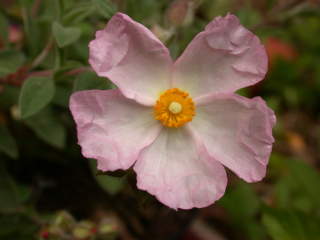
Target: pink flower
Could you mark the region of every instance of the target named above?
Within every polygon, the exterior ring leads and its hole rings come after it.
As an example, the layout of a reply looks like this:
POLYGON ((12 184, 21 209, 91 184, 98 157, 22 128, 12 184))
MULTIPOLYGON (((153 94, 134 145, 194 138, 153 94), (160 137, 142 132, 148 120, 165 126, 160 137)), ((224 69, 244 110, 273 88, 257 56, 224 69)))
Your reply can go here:
POLYGON ((205 29, 196 36, 179 59, 173 63, 168 50, 149 30, 126 15, 118 12, 109 22, 106 28, 96 33, 96 39, 90 42, 90 64, 100 77, 108 77, 119 89, 105 91, 99 90, 82 91, 73 94, 70 101, 70 107, 77 126, 78 141, 82 148, 82 153, 85 157, 97 159, 99 169, 103 171, 111 171, 119 169, 127 169, 134 165, 134 170, 137 175, 137 186, 153 195, 164 204, 175 209, 185 209, 205 207, 213 203, 224 194, 227 182, 225 166, 247 182, 260 181, 266 175, 266 168, 274 140, 271 129, 275 123, 275 115, 260 97, 250 99, 234 94, 236 90, 256 83, 264 78, 267 70, 267 58, 265 50, 258 38, 240 24, 236 16, 229 14, 225 17, 218 17, 208 24, 205 29))

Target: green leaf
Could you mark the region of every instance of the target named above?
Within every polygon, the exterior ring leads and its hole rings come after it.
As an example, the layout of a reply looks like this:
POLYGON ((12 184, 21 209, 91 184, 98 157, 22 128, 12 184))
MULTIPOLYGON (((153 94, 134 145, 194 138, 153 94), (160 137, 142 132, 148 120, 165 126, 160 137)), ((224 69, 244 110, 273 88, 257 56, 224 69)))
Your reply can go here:
POLYGON ((242 222, 249 218, 251 218, 257 213, 259 208, 261 204, 260 200, 255 193, 252 188, 251 185, 241 182, 234 188, 234 189, 226 194, 220 201, 223 206, 227 209, 228 213, 232 216, 234 220, 238 222, 242 222), (233 203, 237 202, 237 204, 233 203))
POLYGON ((294 35, 294 39, 297 41, 301 42, 306 49, 310 48, 313 49, 319 49, 320 45, 319 41, 315 40, 314 36, 319 33, 320 29, 319 16, 309 16, 307 17, 296 17, 294 20, 294 24, 291 25, 292 31, 294 35), (308 26, 307 28, 305 27, 308 26))
MULTIPOLYGON (((278 219, 275 218, 271 215, 265 214, 263 217, 263 223, 266 227, 269 233, 272 237, 275 240, 293 240, 290 235, 284 228, 284 226, 282 226, 278 219)), ((286 222, 286 219, 285 220, 286 222)))
POLYGON ((80 2, 73 6, 68 10, 67 10, 65 15, 63 17, 63 22, 66 23, 77 23, 83 20, 94 13, 95 13, 95 5, 91 4, 93 3, 89 1, 87 2, 80 2))
POLYGON ((219 15, 224 15, 228 13, 229 10, 230 12, 231 7, 234 3, 233 4, 234 0, 214 0, 216 1, 209 0, 205 0, 203 4, 203 10, 209 20, 219 15))
POLYGON ((106 0, 92 0, 94 5, 96 6, 96 10, 104 17, 106 18, 110 18, 111 16, 115 14, 116 10, 115 7, 110 1, 106 0))
POLYGON ((294 180, 296 185, 299 185, 301 190, 300 194, 305 193, 316 205, 319 210, 320 204, 320 175, 318 171, 317 171, 313 168, 305 163, 301 161, 299 161, 291 160, 288 164, 288 165, 292 172, 291 176, 292 180, 294 180))
POLYGON ((39 238, 34 237, 37 236, 37 230, 39 233, 39 226, 35 223, 31 221, 32 217, 28 217, 20 213, 16 213, 18 214, 8 214, 0 216, 0 239, 5 239, 24 240, 29 239, 27 240, 41 239, 39 238))
POLYGON ((18 150, 17 145, 15 140, 5 125, 0 125, 0 151, 4 152, 5 153, 12 158, 16 159, 17 157, 18 159, 18 150))
POLYGON ((123 177, 114 177, 106 175, 100 175, 95 177, 100 186, 111 195, 114 195, 121 191, 121 190, 123 187, 125 182, 125 178, 123 177))
POLYGON ((43 12, 42 11, 42 16, 41 18, 51 22, 59 20, 61 17, 61 12, 63 11, 60 0, 56 0, 58 1, 46 1, 42 2, 43 12))
POLYGON ((96 75, 96 73, 92 72, 85 72, 78 75, 74 82, 73 91, 77 91, 95 89, 102 89, 100 90, 109 89, 110 87, 110 85, 107 79, 105 78, 101 78, 96 75))
POLYGON ((4 165, 1 161, 0 164, 0 211, 5 211, 16 208, 19 204, 19 201, 17 188, 15 183, 11 177, 6 170, 4 165))
POLYGON ((0 108, 5 109, 10 109, 13 105, 17 105, 19 96, 20 90, 19 88, 12 86, 8 85, 1 91, 0 98, 0 108))
POLYGON ((71 75, 67 73, 70 71, 78 71, 75 69, 80 68, 84 66, 79 62, 75 61, 64 61, 63 65, 56 70, 54 74, 54 76, 55 82, 60 83, 60 82, 65 83, 72 81, 76 76, 77 75, 71 75))
POLYGON ((64 47, 73 43, 79 39, 81 34, 81 30, 79 28, 73 27, 65 27, 60 24, 61 23, 55 22, 52 25, 52 31, 57 43, 60 48, 64 47))
POLYGON ((29 77, 24 83, 22 87, 19 99, 19 107, 21 118, 26 118, 31 116, 38 112, 46 106, 52 99, 54 95, 55 91, 55 86, 52 78, 48 77, 29 77))
POLYGON ((161 14, 159 11, 160 8, 168 7, 168 5, 164 3, 166 2, 164 1, 158 1, 142 0, 136 1, 138 0, 126 0, 126 11, 131 14, 130 15, 132 18, 139 22, 143 22, 147 19, 153 19, 159 17, 158 15, 161 14))
POLYGON ((262 218, 262 222, 265 226, 268 232, 273 240, 317 240, 320 234, 320 231, 318 225, 319 220, 312 216, 308 216, 299 212, 294 211, 282 210, 271 208, 267 208, 262 218))
POLYGON ((94 173, 95 178, 98 183, 105 191, 111 195, 115 195, 121 191, 124 186, 126 182, 126 177, 124 176, 120 177, 116 177, 108 175, 103 175, 96 170, 96 161, 92 161, 91 159, 90 164, 91 168, 93 175, 94 173))
POLYGON ((59 86, 59 84, 56 88, 55 96, 54 97, 52 102, 57 105, 61 106, 62 107, 68 107, 69 103, 69 99, 71 94, 71 89, 64 86, 59 86))
POLYGON ((286 157, 279 154, 272 154, 270 164, 271 173, 274 177, 281 176, 274 186, 275 202, 278 207, 287 208, 297 209, 304 212, 308 213, 312 213, 317 210, 320 206, 320 191, 319 187, 320 183, 320 176, 319 172, 304 162, 286 157))
POLYGON ((41 37, 45 37, 42 34, 43 31, 47 31, 47 28, 40 24, 39 18, 36 18, 32 16, 31 15, 32 10, 31 9, 33 4, 33 0, 21 0, 21 10, 25 35, 24 34, 25 43, 25 47, 27 51, 29 57, 36 57, 44 46, 46 40, 41 37))
POLYGON ((25 60, 25 57, 22 52, 21 52, 14 50, 3 50, 5 51, 0 51, 0 77, 4 76, 8 74, 16 72, 19 67, 21 67, 25 60))
POLYGON ((261 23, 261 18, 262 20, 260 13, 256 10, 255 9, 248 6, 247 7, 243 7, 237 12, 237 16, 239 17, 241 24, 249 28, 254 27, 261 23))
POLYGON ((245 239, 256 240, 264 239, 265 232, 264 232, 262 227, 258 224, 256 220, 256 216, 261 208, 261 201, 253 190, 251 185, 241 182, 231 191, 226 193, 226 195, 220 200, 220 204, 226 209, 235 227, 237 228, 245 234, 245 239))
POLYGON ((25 123, 35 132, 38 137, 49 144, 53 146, 61 149, 65 146, 66 136, 66 129, 56 116, 51 109, 47 108, 37 114, 25 120, 25 123))
POLYGON ((8 40, 8 34, 9 26, 7 18, 1 13, 0 14, 0 41, 1 41, 6 44, 7 44, 8 40))

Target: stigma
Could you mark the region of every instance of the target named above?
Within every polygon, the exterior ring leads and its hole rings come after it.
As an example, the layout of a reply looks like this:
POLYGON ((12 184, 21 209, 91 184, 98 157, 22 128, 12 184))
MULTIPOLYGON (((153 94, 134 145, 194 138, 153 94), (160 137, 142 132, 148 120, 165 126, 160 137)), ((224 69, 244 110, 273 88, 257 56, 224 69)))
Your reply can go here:
POLYGON ((182 110, 182 105, 179 103, 174 101, 172 102, 171 102, 168 108, 171 113, 176 114, 180 113, 182 110))
POLYGON ((161 94, 154 107, 154 115, 155 119, 159 120, 164 126, 169 127, 174 127, 176 128, 182 126, 188 122, 192 120, 195 115, 195 107, 194 103, 192 99, 187 92, 182 91, 177 88, 167 89, 163 94, 161 94))

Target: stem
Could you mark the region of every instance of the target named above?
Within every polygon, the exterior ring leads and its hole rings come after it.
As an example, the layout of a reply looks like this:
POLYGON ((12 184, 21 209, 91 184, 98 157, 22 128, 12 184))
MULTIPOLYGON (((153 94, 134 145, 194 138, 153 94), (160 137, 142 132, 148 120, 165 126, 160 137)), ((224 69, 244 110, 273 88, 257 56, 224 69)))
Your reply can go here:
POLYGON ((42 0, 35 0, 35 1, 32 7, 31 11, 31 15, 32 17, 36 17, 37 14, 39 10, 42 0))
POLYGON ((45 47, 42 51, 35 59, 32 63, 31 66, 31 68, 34 68, 38 66, 47 56, 53 46, 53 37, 51 36, 45 47))

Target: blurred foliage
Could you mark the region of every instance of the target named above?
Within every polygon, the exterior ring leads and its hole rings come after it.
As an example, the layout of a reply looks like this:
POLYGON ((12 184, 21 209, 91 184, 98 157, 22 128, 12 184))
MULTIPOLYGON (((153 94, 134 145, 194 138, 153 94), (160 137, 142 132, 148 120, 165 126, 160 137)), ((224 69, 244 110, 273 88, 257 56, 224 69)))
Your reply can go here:
POLYGON ((56 0, 52 1, 36 0, 2 0, 0 6, 0 239, 136 239, 127 237, 131 235, 140 239, 185 239, 176 234, 195 219, 201 218, 209 229, 219 232, 223 239, 276 240, 316 240, 320 238, 320 176, 319 172, 320 150, 320 40, 320 3, 316 0, 174 0, 56 0), (149 195, 135 189, 135 176, 131 173, 96 173, 95 161, 83 159, 76 143, 76 130, 68 109, 69 96, 76 91, 91 89, 110 89, 115 87, 109 80, 98 77, 90 68, 88 62, 88 42, 94 38, 95 31, 102 28, 116 11, 122 11, 151 29, 169 48, 173 57, 177 58, 196 34, 214 17, 231 12, 238 16, 242 24, 257 34, 265 44, 269 57, 269 72, 265 81, 238 93, 250 97, 261 95, 275 111, 278 119, 274 132, 276 140, 266 179, 260 183, 248 184, 231 176, 227 193, 217 204, 197 212, 170 212, 149 195), (164 230, 165 224, 175 226, 170 235, 156 236, 157 229, 164 230))

